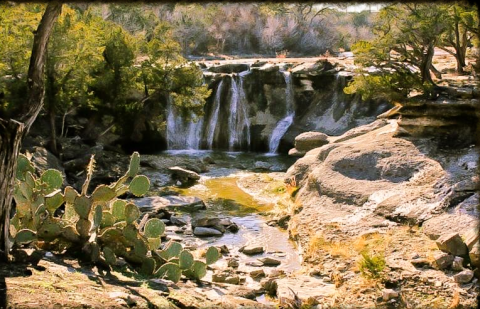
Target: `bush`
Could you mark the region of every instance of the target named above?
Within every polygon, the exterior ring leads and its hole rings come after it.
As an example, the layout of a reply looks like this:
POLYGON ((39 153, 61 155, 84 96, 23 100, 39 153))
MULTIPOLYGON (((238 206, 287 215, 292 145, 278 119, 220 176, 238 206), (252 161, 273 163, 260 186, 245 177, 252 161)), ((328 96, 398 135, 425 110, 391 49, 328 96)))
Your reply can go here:
POLYGON ((368 252, 362 252, 362 258, 359 263, 359 268, 362 275, 368 278, 380 278, 385 267, 386 262, 384 256, 380 254, 375 255, 371 256, 368 252))

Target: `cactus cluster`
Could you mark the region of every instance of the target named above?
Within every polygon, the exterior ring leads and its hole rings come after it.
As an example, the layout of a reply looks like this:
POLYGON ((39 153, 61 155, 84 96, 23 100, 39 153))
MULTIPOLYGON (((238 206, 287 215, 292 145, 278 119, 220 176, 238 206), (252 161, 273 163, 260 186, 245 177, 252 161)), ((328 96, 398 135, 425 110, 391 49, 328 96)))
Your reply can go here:
POLYGON ((161 239, 165 230, 165 224, 160 220, 155 218, 149 219, 147 214, 140 220, 141 213, 135 203, 119 198, 128 192, 138 197, 142 196, 149 190, 150 182, 146 176, 139 175, 140 155, 136 152, 132 155, 128 172, 116 182, 109 185, 99 185, 89 196, 88 189, 95 163, 93 155, 87 168, 87 176, 80 193, 68 185, 62 192, 63 176, 59 171, 51 169, 46 171, 39 177, 34 176, 34 168, 26 156, 21 155, 17 164, 16 183, 14 198, 17 206, 15 215, 11 221, 10 233, 13 242, 19 245, 33 243, 38 247, 60 252, 70 249, 79 251, 92 262, 102 262, 112 266, 117 265, 120 257, 132 264, 144 275, 153 275, 177 282, 182 274, 189 278, 201 279, 206 274, 206 265, 216 262, 220 256, 218 249, 212 247, 207 250, 206 263, 194 259, 191 253, 183 249, 181 244, 171 241, 163 245, 161 239), (64 204, 64 213, 59 216, 57 210, 64 204))

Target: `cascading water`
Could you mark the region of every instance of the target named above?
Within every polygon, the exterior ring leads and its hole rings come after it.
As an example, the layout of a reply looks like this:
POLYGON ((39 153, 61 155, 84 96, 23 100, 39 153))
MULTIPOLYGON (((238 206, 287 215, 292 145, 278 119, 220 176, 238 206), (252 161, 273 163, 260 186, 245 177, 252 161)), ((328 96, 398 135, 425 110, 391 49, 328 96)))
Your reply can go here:
POLYGON ((183 118, 179 113, 177 109, 171 101, 169 97, 167 107, 168 111, 167 120, 167 147, 172 150, 189 149, 199 149, 200 143, 200 134, 203 123, 203 118, 195 119, 193 113, 190 116, 190 121, 183 118))
POLYGON ((234 75, 232 75, 230 93, 231 91, 228 122, 229 134, 229 150, 233 151, 236 147, 240 148, 245 139, 248 148, 250 144, 250 122, 248 116, 248 108, 246 100, 246 97, 243 85, 243 77, 251 73, 249 71, 245 71, 238 74, 238 83, 234 75))
POLYGON ((208 126, 207 129, 207 145, 209 149, 212 149, 214 139, 215 135, 215 131, 217 124, 219 116, 220 107, 221 101, 221 95, 223 87, 223 78, 219 83, 216 90, 216 93, 213 104, 213 108, 211 116, 209 120, 208 126))
POLYGON ((280 141, 287 131, 293 122, 294 114, 295 116, 294 101, 293 82, 291 77, 291 73, 285 70, 283 73, 286 84, 286 116, 278 122, 276 126, 273 131, 269 141, 269 153, 273 154, 277 152, 280 142, 280 141))

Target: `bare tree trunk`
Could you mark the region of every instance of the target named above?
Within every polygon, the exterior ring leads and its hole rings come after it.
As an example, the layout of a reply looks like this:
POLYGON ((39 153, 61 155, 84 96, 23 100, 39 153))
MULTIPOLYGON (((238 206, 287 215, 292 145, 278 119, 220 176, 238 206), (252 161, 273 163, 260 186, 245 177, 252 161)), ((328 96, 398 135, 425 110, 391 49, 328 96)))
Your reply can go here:
POLYGON ((432 61, 434 53, 434 44, 430 43, 427 48, 426 52, 427 53, 423 55, 420 67, 422 82, 426 82, 432 85, 435 85, 431 76, 430 70, 432 66, 432 61))
POLYGON ((28 81, 28 98, 21 108, 21 113, 15 117, 18 120, 10 119, 5 120, 0 118, 0 260, 8 262, 9 240, 9 233, 10 213, 14 183, 17 159, 21 144, 23 138, 30 128, 37 116, 43 106, 44 94, 44 71, 46 48, 56 20, 61 11, 62 5, 60 2, 50 2, 47 7, 38 27, 35 33, 27 79, 28 81))

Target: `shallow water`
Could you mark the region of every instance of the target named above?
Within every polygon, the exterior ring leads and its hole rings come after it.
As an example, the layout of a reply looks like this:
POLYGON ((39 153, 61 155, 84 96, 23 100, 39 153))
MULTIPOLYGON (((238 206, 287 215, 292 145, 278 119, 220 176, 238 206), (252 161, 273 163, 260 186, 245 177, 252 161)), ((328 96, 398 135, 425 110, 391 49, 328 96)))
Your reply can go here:
MULTIPOLYGON (((257 154, 237 153, 218 153, 207 151, 197 151, 193 152, 175 151, 168 154, 201 157, 208 155, 214 159, 217 164, 209 166, 209 172, 203 174, 198 184, 186 189, 176 188, 175 190, 182 195, 200 197, 206 204, 208 209, 196 213, 183 215, 186 220, 199 217, 213 217, 228 218, 239 226, 240 230, 236 233, 226 232, 222 237, 207 237, 201 238, 187 234, 174 236, 182 238, 184 245, 199 248, 226 245, 230 251, 229 258, 235 258, 239 260, 239 270, 248 272, 260 268, 248 264, 256 262, 259 258, 270 257, 280 260, 282 264, 277 267, 263 267, 266 273, 275 269, 281 269, 288 273, 300 270, 301 260, 294 243, 290 240, 286 231, 276 227, 272 227, 266 224, 268 217, 263 214, 273 209, 274 204, 259 201, 241 189, 237 184, 238 179, 254 173, 231 167, 231 163, 236 164, 252 165, 259 160, 269 163, 284 171, 289 167, 290 158, 266 156, 257 154), (237 250, 246 245, 259 245, 265 248, 265 253, 252 256, 247 256, 237 250)), ((222 259, 216 264, 221 268, 226 267, 228 259, 222 259)))

